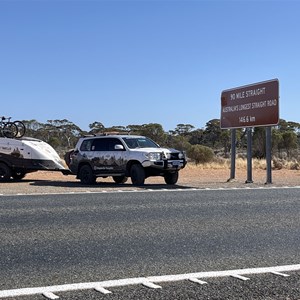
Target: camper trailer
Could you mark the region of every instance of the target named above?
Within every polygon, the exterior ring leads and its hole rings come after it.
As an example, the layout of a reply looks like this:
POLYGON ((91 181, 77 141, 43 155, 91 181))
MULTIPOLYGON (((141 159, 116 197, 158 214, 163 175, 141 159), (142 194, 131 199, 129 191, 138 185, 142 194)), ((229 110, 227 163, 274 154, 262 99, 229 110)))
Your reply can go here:
POLYGON ((28 173, 40 170, 60 171, 66 175, 69 171, 64 166, 62 161, 56 151, 48 144, 40 140, 26 137, 18 139, 0 137, 0 181, 19 180, 23 178, 28 173))

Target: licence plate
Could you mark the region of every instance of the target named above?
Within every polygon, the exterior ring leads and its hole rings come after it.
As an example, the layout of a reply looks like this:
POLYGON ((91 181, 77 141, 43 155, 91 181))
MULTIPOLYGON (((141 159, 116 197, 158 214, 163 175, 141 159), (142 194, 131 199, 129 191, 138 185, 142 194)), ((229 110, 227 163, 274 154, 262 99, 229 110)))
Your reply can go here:
POLYGON ((182 163, 179 161, 173 161, 172 164, 174 166, 178 166, 182 163))

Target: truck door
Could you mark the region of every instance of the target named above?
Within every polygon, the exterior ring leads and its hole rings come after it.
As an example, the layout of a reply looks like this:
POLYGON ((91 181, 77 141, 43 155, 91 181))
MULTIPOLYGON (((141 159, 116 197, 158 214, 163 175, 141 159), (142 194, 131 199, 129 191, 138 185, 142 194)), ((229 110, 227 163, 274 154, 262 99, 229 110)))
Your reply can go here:
POLYGON ((95 139, 92 147, 93 157, 94 155, 93 161, 94 171, 99 174, 108 174, 106 175, 120 174, 125 172, 126 163, 124 159, 125 149, 120 140, 116 138, 109 137, 105 138, 95 139), (122 145, 124 149, 117 149, 116 145, 122 145))

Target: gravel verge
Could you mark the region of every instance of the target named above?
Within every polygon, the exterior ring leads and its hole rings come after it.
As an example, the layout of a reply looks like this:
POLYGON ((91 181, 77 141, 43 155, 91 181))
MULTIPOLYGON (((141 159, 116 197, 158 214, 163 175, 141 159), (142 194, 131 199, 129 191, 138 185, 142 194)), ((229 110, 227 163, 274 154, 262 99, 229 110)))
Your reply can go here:
POLYGON ((237 169, 235 179, 228 182, 230 175, 230 169, 204 169, 193 166, 181 170, 177 185, 173 186, 165 185, 163 177, 153 177, 146 179, 144 187, 136 187, 132 185, 130 179, 124 184, 115 184, 111 178, 98 178, 96 184, 91 186, 82 185, 73 175, 64 176, 61 172, 45 171, 40 171, 28 174, 23 180, 16 182, 0 182, 0 194, 5 195, 25 194, 62 193, 80 193, 93 192, 127 190, 164 189, 176 189, 180 188, 184 189, 193 188, 201 189, 212 188, 256 188, 265 187, 269 188, 289 186, 290 187, 300 187, 300 171, 296 170, 290 170, 284 169, 272 171, 272 184, 266 184, 267 174, 266 170, 256 169, 252 170, 252 177, 253 183, 245 183, 247 179, 247 169, 237 169))

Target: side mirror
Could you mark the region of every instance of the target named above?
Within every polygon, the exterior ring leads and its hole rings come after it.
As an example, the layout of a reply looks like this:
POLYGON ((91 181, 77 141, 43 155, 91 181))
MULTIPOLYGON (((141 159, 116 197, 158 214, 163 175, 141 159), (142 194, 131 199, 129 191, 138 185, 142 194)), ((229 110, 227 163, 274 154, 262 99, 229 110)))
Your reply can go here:
POLYGON ((117 150, 124 150, 124 146, 120 144, 118 144, 114 146, 114 149, 117 150))

